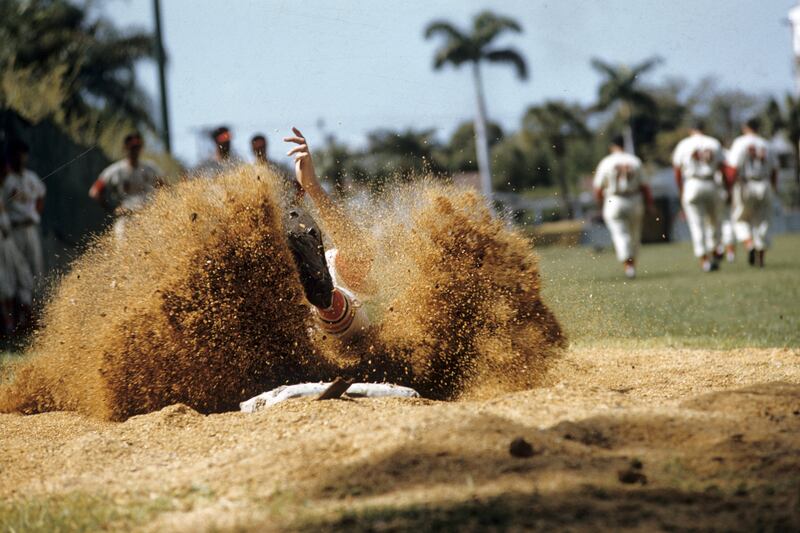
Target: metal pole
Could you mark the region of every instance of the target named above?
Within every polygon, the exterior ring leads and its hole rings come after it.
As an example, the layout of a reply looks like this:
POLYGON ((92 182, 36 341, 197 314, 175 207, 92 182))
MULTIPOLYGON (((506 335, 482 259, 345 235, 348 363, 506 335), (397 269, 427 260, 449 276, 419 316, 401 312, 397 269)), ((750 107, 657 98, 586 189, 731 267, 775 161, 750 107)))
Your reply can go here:
POLYGON ((160 93, 161 127, 161 135, 164 147, 167 153, 171 154, 171 143, 169 119, 167 95, 165 69, 165 64, 166 60, 164 50, 162 36, 160 8, 160 0, 153 0, 153 5, 155 24, 156 50, 156 57, 158 66, 160 93))

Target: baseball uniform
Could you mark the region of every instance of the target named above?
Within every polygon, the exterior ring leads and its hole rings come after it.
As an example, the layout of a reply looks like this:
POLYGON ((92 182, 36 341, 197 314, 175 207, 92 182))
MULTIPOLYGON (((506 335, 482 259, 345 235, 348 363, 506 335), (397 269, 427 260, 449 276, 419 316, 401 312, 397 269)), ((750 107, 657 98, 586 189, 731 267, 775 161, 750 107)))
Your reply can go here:
POLYGON ((719 245, 722 219, 722 207, 719 184, 715 180, 715 174, 725 160, 720 142, 714 138, 700 133, 694 133, 678 143, 673 152, 672 159, 672 166, 680 170, 683 181, 683 189, 681 201, 690 231, 692 240, 694 255, 699 258, 704 256, 709 257, 716 252, 719 245))
POLYGON ((46 195, 46 186, 33 171, 26 169, 19 173, 13 172, 9 173, 3 185, 3 194, 11 227, 11 235, 19 251, 26 261, 33 276, 38 278, 43 272, 43 258, 39 231, 40 215, 37 209, 37 201, 46 195))
POLYGON ((640 245, 644 205, 641 189, 642 184, 641 161, 638 157, 624 152, 614 152, 602 159, 597 168, 593 183, 594 187, 603 191, 603 203, 602 212, 604 220, 610 232, 618 260, 623 261, 635 259, 640 245))
POLYGON ((140 161, 137 166, 133 167, 128 159, 122 159, 108 166, 100 175, 98 180, 103 186, 103 190, 111 202, 117 205, 115 212, 117 216, 114 225, 114 231, 120 239, 124 236, 124 229, 127 216, 141 209, 145 204, 159 182, 160 170, 150 162, 140 161))
POLYGON ((757 135, 749 133, 735 139, 728 153, 728 165, 736 169, 737 178, 733 190, 733 215, 737 237, 741 241, 751 241, 755 250, 764 250, 769 246, 768 235, 770 212, 772 199, 770 178, 777 167, 775 156, 765 139, 757 135))
POLYGON ((13 300, 16 296, 23 305, 31 306, 34 284, 33 277, 24 257, 20 253, 11 235, 11 223, 3 203, 0 201, 0 300, 13 300))

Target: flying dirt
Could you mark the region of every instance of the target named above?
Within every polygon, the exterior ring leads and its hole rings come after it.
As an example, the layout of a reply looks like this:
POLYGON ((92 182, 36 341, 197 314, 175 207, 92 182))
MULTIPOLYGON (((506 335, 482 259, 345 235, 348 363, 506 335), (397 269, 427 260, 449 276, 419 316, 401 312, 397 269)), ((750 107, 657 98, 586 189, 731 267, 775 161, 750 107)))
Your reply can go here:
POLYGON ((367 305, 374 325, 357 342, 346 345, 332 338, 311 334, 313 323, 282 227, 287 195, 283 178, 262 168, 241 167, 213 180, 190 180, 158 192, 148 206, 133 217, 121 242, 110 232, 98 238, 60 281, 45 310, 42 325, 21 360, 5 369, 0 394, 0 412, 35 413, 66 409, 110 420, 122 420, 181 402, 204 414, 235 409, 239 402, 279 385, 344 377, 406 385, 433 399, 476 397, 529 388, 540 382, 566 342, 556 319, 541 300, 538 266, 530 241, 491 215, 478 193, 460 190, 428 180, 394 188, 372 200, 351 207, 377 255, 370 275, 377 294, 367 305))

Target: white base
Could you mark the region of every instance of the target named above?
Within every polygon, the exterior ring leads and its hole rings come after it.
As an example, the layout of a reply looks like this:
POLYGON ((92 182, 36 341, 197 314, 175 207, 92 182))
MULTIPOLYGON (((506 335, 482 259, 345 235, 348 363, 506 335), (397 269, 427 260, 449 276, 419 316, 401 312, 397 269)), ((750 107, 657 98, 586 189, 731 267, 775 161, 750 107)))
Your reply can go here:
MULTIPOLYGON (((248 413, 253 413, 281 402, 292 399, 312 396, 316 397, 329 387, 331 383, 305 383, 278 387, 240 403, 240 411, 248 413)), ((418 398, 419 394, 413 389, 393 384, 379 383, 354 383, 347 390, 343 397, 356 398, 363 397, 372 398, 393 397, 418 398)))

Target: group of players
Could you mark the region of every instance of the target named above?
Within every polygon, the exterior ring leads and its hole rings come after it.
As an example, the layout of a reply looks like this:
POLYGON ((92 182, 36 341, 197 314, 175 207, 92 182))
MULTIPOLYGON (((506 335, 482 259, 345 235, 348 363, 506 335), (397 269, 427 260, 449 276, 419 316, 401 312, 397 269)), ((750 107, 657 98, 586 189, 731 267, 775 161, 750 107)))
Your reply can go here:
MULTIPOLYGON (((772 198, 777 182, 777 161, 766 140, 758 135, 759 121, 753 118, 742 126, 742 133, 725 153, 719 141, 703 133, 703 123, 693 123, 689 136, 678 143, 673 154, 673 164, 681 202, 691 234, 694 253, 705 273, 717 270, 723 257, 734 261, 734 235, 747 248, 750 265, 764 266, 772 198)), ((360 241, 352 232, 357 231, 337 204, 325 193, 316 176, 306 140, 296 128, 285 141, 297 145, 287 154, 294 157, 298 200, 307 193, 332 234, 334 247, 325 252, 319 227, 297 201, 289 211, 286 222, 287 236, 307 296, 314 309, 320 331, 343 338, 363 329, 367 319, 360 309, 372 260, 371 251, 351 245, 360 241)), ((28 147, 19 140, 9 145, 8 161, 0 161, 3 194, 0 209, 0 306, 3 332, 8 333, 30 320, 32 296, 43 269, 39 227, 46 189, 40 178, 26 167, 28 147)), ((627 278, 634 278, 645 209, 654 209, 652 194, 643 177, 641 159, 625 151, 621 136, 610 144, 610 154, 599 163, 594 180, 595 195, 627 278)), ((154 164, 141 159, 144 139, 137 131, 123 138, 125 157, 106 168, 89 189, 89 196, 115 213, 115 234, 122 243, 127 219, 144 205, 153 191, 164 183, 160 170, 154 164)), ((227 127, 218 127, 211 134, 215 147, 214 157, 194 169, 192 176, 209 177, 243 162, 231 152, 231 133, 227 127)), ((250 142, 256 164, 268 165, 266 137, 256 134, 250 142)))
MULTIPOLYGON (((678 143, 672 154, 672 162, 681 204, 691 236, 693 250, 703 272, 718 271, 723 256, 730 262, 735 261, 735 241, 743 243, 751 266, 764 267, 773 197, 777 187, 777 159, 768 142, 758 134, 760 121, 754 117, 742 125, 742 134, 736 138, 726 152, 718 140, 705 134, 703 121, 696 121, 690 129, 689 135, 678 143)), ((593 183, 595 196, 611 235, 618 259, 623 265, 625 276, 634 278, 645 208, 654 210, 652 194, 643 177, 641 159, 625 151, 623 139, 618 137, 612 141, 609 154, 598 164, 593 183)))
POLYGON ((43 260, 39 229, 46 191, 44 183, 34 172, 27 168, 29 148, 22 140, 13 139, 9 143, 5 154, 0 152, 0 230, 0 315, 0 333, 9 334, 19 328, 26 328, 30 323, 34 289, 43 272, 43 260))

